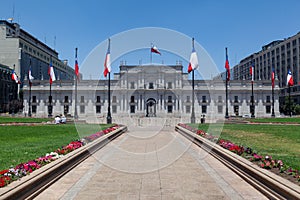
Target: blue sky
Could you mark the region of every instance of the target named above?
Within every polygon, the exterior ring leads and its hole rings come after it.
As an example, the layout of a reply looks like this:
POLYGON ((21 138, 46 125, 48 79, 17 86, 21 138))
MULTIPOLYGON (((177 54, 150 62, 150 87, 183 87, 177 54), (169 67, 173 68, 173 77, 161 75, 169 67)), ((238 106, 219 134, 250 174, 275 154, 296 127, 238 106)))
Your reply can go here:
MULTIPOLYGON (((1 1, 0 12, 0 19, 7 19, 13 16, 15 21, 25 30, 58 51, 60 59, 68 59, 71 66, 74 67, 74 51, 75 47, 79 48, 78 60, 80 65, 94 48, 109 37, 124 31, 135 28, 150 27, 158 27, 170 29, 180 32, 189 37, 195 37, 196 41, 208 52, 219 69, 223 71, 225 60, 225 47, 229 48, 229 61, 231 67, 247 56, 260 50, 262 46, 274 40, 286 38, 295 34, 300 31, 300 1, 296 0, 281 1, 277 0, 254 0, 250 1, 230 0, 225 1, 207 0, 188 0, 184 1, 158 0, 145 1, 139 0, 128 0, 124 1, 114 0, 101 1, 97 0, 76 1, 72 0, 51 0, 44 1, 30 0, 1 1)), ((176 60, 172 61, 165 57, 165 64, 175 64, 176 60)), ((99 55, 102 61, 105 55, 99 55)), ((141 58, 136 58, 136 65, 138 62, 141 58)))

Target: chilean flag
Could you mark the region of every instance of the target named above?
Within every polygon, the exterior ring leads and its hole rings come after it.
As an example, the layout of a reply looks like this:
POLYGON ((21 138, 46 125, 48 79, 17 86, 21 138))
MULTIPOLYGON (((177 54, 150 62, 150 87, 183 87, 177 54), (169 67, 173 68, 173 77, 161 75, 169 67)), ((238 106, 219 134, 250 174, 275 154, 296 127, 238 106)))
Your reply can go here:
POLYGON ((54 71, 52 64, 52 60, 51 58, 49 68, 48 69, 48 73, 50 77, 50 84, 52 84, 54 80, 55 82, 56 79, 54 71))
POLYGON ((161 53, 156 46, 152 46, 151 49, 151 53, 154 53, 162 55, 161 54, 161 53))
POLYGON ((29 84, 32 85, 32 82, 34 78, 32 75, 31 69, 31 65, 28 72, 28 76, 29 84))
POLYGON ((291 71, 289 69, 287 77, 287 85, 289 86, 293 86, 294 84, 294 83, 291 71))
POLYGON ((199 64, 198 61, 197 54, 194 47, 193 46, 192 52, 190 57, 190 61, 188 67, 188 73, 189 73, 194 70, 198 68, 199 64))
POLYGON ((12 77, 11 75, 12 80, 14 80, 17 84, 21 84, 21 83, 18 78, 18 77, 15 72, 16 71, 12 70, 12 77))
POLYGON ((225 67, 227 71, 227 77, 226 77, 229 82, 230 78, 230 68, 228 58, 227 49, 226 52, 226 56, 225 67))
POLYGON ((78 79, 79 77, 79 67, 77 59, 77 55, 76 54, 75 63, 75 74, 77 77, 78 79))
POLYGON ((250 69, 251 80, 253 83, 254 79, 254 66, 252 65, 251 64, 250 69))
POLYGON ((272 68, 271 81, 272 79, 272 88, 276 87, 275 86, 275 70, 276 69, 272 68))
POLYGON ((111 67, 110 56, 110 38, 109 40, 108 47, 105 59, 104 66, 105 67, 104 72, 104 76, 106 77, 108 73, 112 72, 111 71, 111 67))

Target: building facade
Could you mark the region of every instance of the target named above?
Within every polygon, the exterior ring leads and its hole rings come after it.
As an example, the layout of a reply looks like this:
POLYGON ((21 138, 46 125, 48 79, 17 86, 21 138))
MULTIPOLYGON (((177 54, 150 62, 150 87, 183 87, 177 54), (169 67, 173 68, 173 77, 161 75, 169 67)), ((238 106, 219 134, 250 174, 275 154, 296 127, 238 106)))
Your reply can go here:
MULTIPOLYGON (((147 65, 135 66, 121 65, 119 73, 114 74, 111 83, 111 109, 113 122, 118 122, 122 119, 131 118, 137 119, 144 118, 179 118, 184 121, 190 121, 192 109, 192 81, 188 79, 188 74, 183 72, 183 65, 168 66, 164 65, 147 65)), ((106 122, 108 103, 108 80, 82 80, 78 83, 77 90, 77 107, 79 119, 84 119, 88 121, 92 121, 96 119, 102 123, 106 122)), ((218 119, 224 119, 226 106, 225 107, 226 97, 224 80, 195 80, 195 107, 196 121, 200 122, 201 116, 205 115, 206 120, 211 121, 215 121, 218 119)), ((74 81, 61 80, 52 83, 52 95, 53 115, 62 114, 74 116, 75 108, 75 85, 74 81)), ((229 115, 234 116, 241 116, 250 114, 251 81, 230 81, 228 92, 228 107, 229 115)), ((269 81, 259 81, 254 83, 255 115, 258 117, 270 117, 272 108, 271 85, 269 81)), ((34 80, 32 88, 32 110, 33 116, 48 117, 49 81, 43 80, 42 81, 34 80)), ((28 85, 24 85, 24 103, 25 107, 24 112, 28 112, 29 89, 28 85)), ((275 102, 274 106, 275 114, 279 116, 278 85, 275 86, 275 102)))
POLYGON ((287 93, 287 76, 288 70, 291 70, 293 77, 295 85, 292 89, 291 96, 296 104, 300 104, 299 86, 300 74, 300 32, 295 35, 291 37, 281 40, 277 40, 270 43, 262 47, 261 51, 254 53, 240 61, 240 63, 233 67, 234 75, 234 80, 251 80, 250 67, 253 63, 254 67, 254 74, 255 80, 271 81, 272 67, 275 71, 275 76, 278 80, 278 84, 282 91, 280 94, 280 98, 283 99, 287 93))
POLYGON ((50 61, 51 58, 55 73, 58 79, 67 80, 72 80, 74 76, 74 69, 71 68, 66 61, 63 61, 58 58, 58 53, 53 49, 48 46, 24 30, 20 28, 20 25, 16 23, 12 23, 4 20, 0 20, 0 63, 11 68, 15 70, 22 83, 28 73, 30 62, 31 61, 32 76, 37 80, 50 79, 47 73, 50 61))
POLYGON ((16 82, 12 80, 11 75, 12 77, 12 71, 8 66, 2 65, 0 63, 0 113, 7 113, 5 112, 13 113, 13 108, 17 106, 14 104, 16 104, 18 100, 18 86, 19 86, 16 82))

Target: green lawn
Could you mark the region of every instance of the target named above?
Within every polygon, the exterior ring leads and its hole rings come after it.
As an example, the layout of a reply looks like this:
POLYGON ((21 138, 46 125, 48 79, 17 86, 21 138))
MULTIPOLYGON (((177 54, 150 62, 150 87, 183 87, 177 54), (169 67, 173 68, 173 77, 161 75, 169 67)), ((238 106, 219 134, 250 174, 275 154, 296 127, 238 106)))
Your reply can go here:
POLYGON ((247 119, 247 121, 259 123, 295 123, 300 124, 300 117, 296 118, 298 117, 293 117, 291 118, 288 117, 284 118, 261 118, 247 119))
POLYGON ((25 126, 4 126, 0 127, 1 148, 0 155, 0 170, 9 168, 10 166, 14 166, 21 163, 37 158, 48 153, 68 144, 72 141, 77 140, 85 136, 90 135, 108 127, 108 125, 92 125, 82 124, 78 125, 70 124, 61 124, 59 125, 47 125, 25 126))
POLYGON ((45 118, 27 118, 11 117, 6 117, 0 116, 0 124, 7 123, 17 122, 18 123, 38 123, 42 122, 53 121, 53 119, 45 118))
MULTIPOLYGON (((271 155, 275 159, 281 159, 286 164, 293 167, 293 168, 300 169, 300 126, 290 125, 286 125, 250 124, 224 124, 223 129, 221 133, 220 138, 229 140, 237 144, 245 146, 250 147, 255 151, 261 155, 271 155)), ((208 124, 202 124, 198 125, 192 125, 206 131, 209 127, 210 133, 214 134, 214 129, 218 129, 223 125, 213 124, 210 126, 210 128, 208 124)))

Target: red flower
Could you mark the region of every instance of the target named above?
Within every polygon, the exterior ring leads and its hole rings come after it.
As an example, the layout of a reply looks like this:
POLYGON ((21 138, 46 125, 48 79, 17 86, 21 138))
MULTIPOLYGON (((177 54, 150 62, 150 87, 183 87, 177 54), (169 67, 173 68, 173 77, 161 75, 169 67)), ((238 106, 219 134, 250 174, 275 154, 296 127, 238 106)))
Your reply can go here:
POLYGON ((7 176, 2 176, 4 177, 0 177, 0 187, 3 187, 7 185, 11 180, 11 178, 7 176))
POLYGON ((0 171, 0 175, 4 175, 6 173, 10 171, 7 169, 5 170, 0 171))

